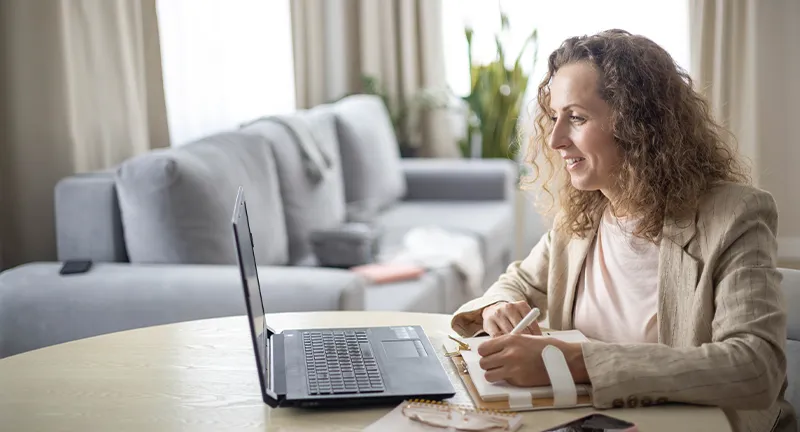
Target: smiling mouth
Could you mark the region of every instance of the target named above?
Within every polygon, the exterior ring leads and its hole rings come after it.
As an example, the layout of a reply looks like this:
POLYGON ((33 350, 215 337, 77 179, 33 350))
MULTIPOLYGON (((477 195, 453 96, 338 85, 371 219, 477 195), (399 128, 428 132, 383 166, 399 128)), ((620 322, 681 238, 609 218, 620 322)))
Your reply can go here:
POLYGON ((586 159, 584 158, 579 157, 575 158, 568 158, 564 160, 566 161, 568 166, 572 166, 586 159))

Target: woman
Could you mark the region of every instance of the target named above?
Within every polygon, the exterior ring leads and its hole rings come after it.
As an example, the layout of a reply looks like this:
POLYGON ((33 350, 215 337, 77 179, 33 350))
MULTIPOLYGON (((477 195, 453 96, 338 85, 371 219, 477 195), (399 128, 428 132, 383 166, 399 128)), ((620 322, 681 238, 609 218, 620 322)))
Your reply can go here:
POLYGON ((537 133, 532 145, 532 165, 539 155, 564 178, 554 228, 544 236, 523 261, 513 263, 483 296, 464 304, 454 315, 451 326, 464 337, 485 331, 493 337, 478 349, 487 380, 526 386, 550 384, 540 356, 544 347, 552 344, 563 352, 575 382, 592 384, 593 403, 598 408, 649 406, 667 401, 722 406, 735 430, 796 430, 795 413, 783 397, 786 384, 785 332, 786 319, 776 260, 777 208, 771 195, 748 185, 746 172, 724 140, 723 129, 714 122, 706 102, 692 88, 691 79, 662 48, 646 38, 613 29, 593 36, 569 38, 549 58, 549 70, 538 91, 537 133), (541 310, 553 329, 577 329, 598 342, 580 344, 533 336, 541 333, 535 322, 521 334, 508 334, 533 306, 541 310))

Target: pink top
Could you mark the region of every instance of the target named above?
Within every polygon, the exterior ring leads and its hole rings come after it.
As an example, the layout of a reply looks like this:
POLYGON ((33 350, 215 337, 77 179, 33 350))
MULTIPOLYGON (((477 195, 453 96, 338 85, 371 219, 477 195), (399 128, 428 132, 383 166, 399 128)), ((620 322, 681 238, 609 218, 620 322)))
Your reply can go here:
POLYGON ((607 211, 598 229, 597 235, 587 255, 584 268, 578 282, 574 318, 575 327, 590 338, 611 343, 658 343, 657 313, 658 301, 658 265, 659 246, 631 235, 635 221, 615 217, 607 211))

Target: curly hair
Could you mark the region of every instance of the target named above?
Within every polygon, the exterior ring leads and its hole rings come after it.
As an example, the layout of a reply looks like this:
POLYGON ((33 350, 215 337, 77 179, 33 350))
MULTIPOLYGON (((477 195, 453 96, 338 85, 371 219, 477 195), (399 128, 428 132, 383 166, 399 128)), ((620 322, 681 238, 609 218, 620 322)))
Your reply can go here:
POLYGON ((552 189, 559 191, 559 221, 555 228, 566 233, 583 237, 598 223, 609 202, 600 191, 581 191, 572 186, 568 175, 557 175, 557 168, 564 172, 563 159, 547 145, 553 127, 550 104, 550 82, 561 67, 575 62, 588 62, 599 72, 598 95, 610 106, 614 141, 621 151, 622 161, 614 170, 612 185, 619 193, 614 202, 627 210, 639 221, 632 235, 655 242, 659 241, 666 217, 680 218, 696 208, 704 192, 719 182, 750 183, 748 170, 725 138, 732 137, 728 131, 714 120, 707 101, 693 89, 693 83, 688 73, 678 66, 665 50, 649 39, 622 30, 612 29, 594 35, 569 38, 549 56, 547 73, 538 87, 538 111, 535 117, 535 132, 530 142, 527 161, 532 166, 534 175, 522 180, 538 181, 542 169, 537 160, 543 158, 550 171, 541 188, 553 199, 552 189), (556 177, 560 178, 560 188, 551 186, 556 177))

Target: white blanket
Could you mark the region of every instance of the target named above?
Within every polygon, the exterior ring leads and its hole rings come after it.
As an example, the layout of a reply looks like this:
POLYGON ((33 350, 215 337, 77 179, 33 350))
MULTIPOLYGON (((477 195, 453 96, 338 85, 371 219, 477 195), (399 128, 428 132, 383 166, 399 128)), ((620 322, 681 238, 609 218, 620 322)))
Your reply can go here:
POLYGON ((481 296, 484 292, 483 281, 485 271, 481 254, 479 242, 474 237, 431 226, 411 229, 403 238, 402 247, 397 253, 383 259, 384 262, 410 264, 431 268, 454 266, 464 278, 469 292, 473 298, 481 296))

